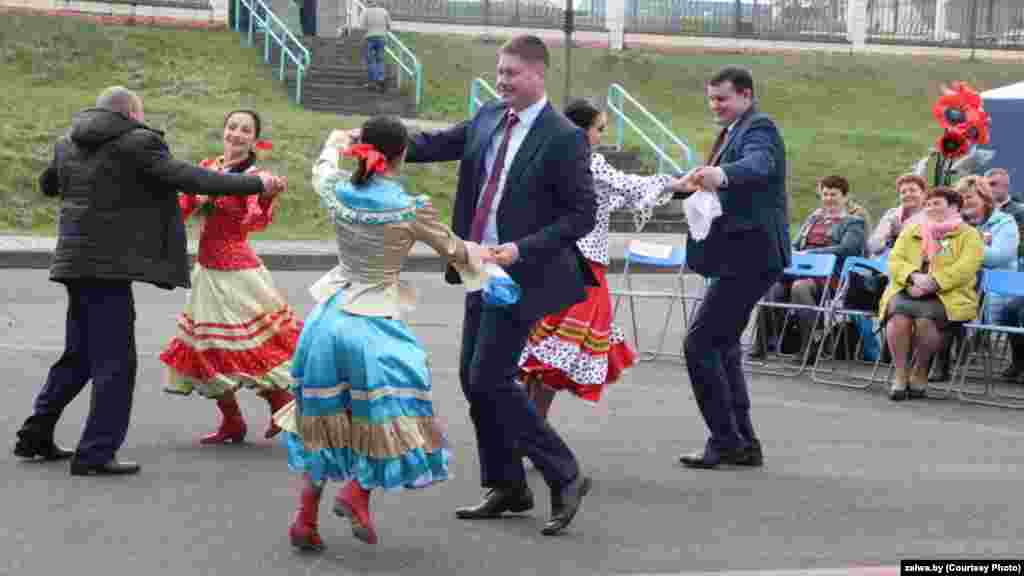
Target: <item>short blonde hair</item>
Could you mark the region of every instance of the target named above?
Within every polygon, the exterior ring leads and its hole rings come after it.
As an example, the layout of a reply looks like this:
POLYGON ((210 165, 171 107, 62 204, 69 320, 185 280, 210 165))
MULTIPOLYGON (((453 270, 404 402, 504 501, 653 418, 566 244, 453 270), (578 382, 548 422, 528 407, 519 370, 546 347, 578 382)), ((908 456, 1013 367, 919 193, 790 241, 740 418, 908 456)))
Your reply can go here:
POLYGON ((993 212, 995 206, 990 186, 987 179, 983 177, 975 175, 970 175, 960 179, 956 184, 954 189, 963 197, 973 193, 978 195, 984 203, 987 216, 993 212))

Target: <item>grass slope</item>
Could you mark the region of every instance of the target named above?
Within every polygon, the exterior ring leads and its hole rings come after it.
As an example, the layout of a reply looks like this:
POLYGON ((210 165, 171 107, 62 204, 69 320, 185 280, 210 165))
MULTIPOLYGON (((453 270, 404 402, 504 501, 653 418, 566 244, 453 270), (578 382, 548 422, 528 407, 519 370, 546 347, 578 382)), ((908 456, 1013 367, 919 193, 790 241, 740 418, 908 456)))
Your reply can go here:
MULTIPOLYGON (((327 238, 331 231, 308 185, 309 165, 331 128, 355 126, 362 120, 306 111, 292 105, 256 49, 244 47, 233 32, 100 26, 75 19, 12 15, 0 21, 0 72, 8 88, 0 93, 0 137, 5 138, 0 160, 0 230, 53 234, 55 202, 40 197, 34 180, 49 160, 53 140, 66 129, 70 115, 91 103, 104 86, 121 83, 144 94, 148 123, 166 131, 175 156, 195 161, 219 153, 221 119, 227 110, 241 106, 257 108, 265 117, 266 137, 275 142, 274 155, 265 165, 288 176, 293 187, 282 199, 276 222, 263 236, 278 238, 327 238)), ((938 134, 929 109, 940 83, 960 78, 985 89, 1014 81, 1013 69, 1003 64, 909 57, 840 55, 819 53, 736 55, 634 51, 614 53, 601 49, 577 48, 573 58, 573 95, 605 99, 610 83, 618 83, 696 149, 698 158, 708 149, 715 133, 702 96, 705 79, 723 64, 741 63, 754 69, 762 107, 778 119, 787 143, 793 221, 800 221, 817 202, 813 193, 816 179, 832 172, 850 178, 854 197, 868 207, 875 219, 896 200, 891 182, 921 156, 938 134)), ((477 75, 493 82, 496 46, 467 37, 403 34, 403 39, 418 54, 425 68, 423 118, 456 122, 465 117, 469 83, 477 75)), ((455 185, 455 164, 409 167, 405 176, 413 192, 431 194, 445 210, 455 185)), ((552 49, 551 97, 556 106, 562 103, 564 51, 559 47, 552 49)), ((639 143, 631 135, 626 144, 639 143)))

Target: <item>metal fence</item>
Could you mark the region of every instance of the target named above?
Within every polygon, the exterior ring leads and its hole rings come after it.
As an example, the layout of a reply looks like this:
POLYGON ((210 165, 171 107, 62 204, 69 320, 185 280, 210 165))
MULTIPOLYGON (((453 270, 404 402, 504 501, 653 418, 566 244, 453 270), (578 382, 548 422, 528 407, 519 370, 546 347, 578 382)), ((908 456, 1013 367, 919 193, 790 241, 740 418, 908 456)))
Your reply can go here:
MULTIPOLYGON (((387 8, 393 20, 507 27, 562 28, 565 20, 565 0, 474 0, 470 1, 456 0, 381 0, 381 5, 387 8)), ((583 30, 605 30, 605 0, 572 0, 575 28, 583 30)))
POLYGON ((739 37, 817 41, 846 41, 846 0, 627 0, 625 32, 739 37))
MULTIPOLYGON (((847 43, 848 0, 625 0, 625 32, 823 42, 847 43)), ((917 45, 1011 49, 1024 49, 1024 0, 867 0, 867 41, 871 43, 899 43, 917 45), (938 6, 944 6, 940 15, 938 6)), ((395 20, 512 27, 562 28, 565 17, 565 0, 381 0, 395 20)), ((577 29, 605 30, 606 0, 572 0, 577 29)))
POLYGON ((903 43, 919 45, 938 45, 964 47, 1011 49, 1024 49, 1024 4, 1019 0, 946 0, 942 14, 937 12, 942 3, 937 0, 868 0, 868 41, 880 43, 903 43))
MULTIPOLYGON (((847 42, 847 0, 626 0, 626 33, 644 33, 738 37, 823 42, 847 42)), ((1024 48, 1024 0, 871 0, 867 1, 868 42, 989 48, 1024 48), (945 5, 941 15, 936 13, 939 5, 945 5)))

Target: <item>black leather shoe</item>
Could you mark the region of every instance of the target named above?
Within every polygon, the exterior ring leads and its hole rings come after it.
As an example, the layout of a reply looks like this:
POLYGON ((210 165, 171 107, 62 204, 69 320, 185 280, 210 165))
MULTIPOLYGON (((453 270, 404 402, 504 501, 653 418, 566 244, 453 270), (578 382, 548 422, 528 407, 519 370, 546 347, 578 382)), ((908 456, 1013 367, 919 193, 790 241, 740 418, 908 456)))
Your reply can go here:
POLYGON ((724 464, 729 465, 744 465, 752 459, 746 448, 735 450, 719 450, 711 451, 707 450, 696 452, 692 454, 683 455, 678 459, 682 465, 689 468, 706 469, 714 469, 724 464))
POLYGON ((90 464, 74 461, 70 464, 70 474, 73 476, 107 476, 130 475, 139 473, 141 468, 137 463, 113 459, 103 464, 90 464))
POLYGON ((25 459, 40 459, 46 461, 55 461, 69 459, 74 455, 74 451, 63 448, 55 444, 52 440, 41 442, 19 432, 19 439, 15 446, 13 452, 17 457, 25 459))
POLYGON ((763 467, 763 453, 760 441, 756 439, 752 441, 751 445, 744 450, 745 455, 742 461, 736 462, 736 465, 748 467, 763 467))
POLYGON ((520 491, 516 492, 492 489, 487 492, 482 502, 472 507, 465 507, 457 509, 455 514, 458 519, 484 519, 497 518, 506 512, 519 513, 531 510, 534 506, 534 495, 528 486, 524 486, 520 491))
POLYGON ((554 536, 564 531, 572 521, 580 508, 584 497, 588 494, 592 486, 592 480, 588 477, 578 475, 576 480, 566 486, 557 493, 552 493, 552 517, 545 524, 541 531, 544 536, 554 536))

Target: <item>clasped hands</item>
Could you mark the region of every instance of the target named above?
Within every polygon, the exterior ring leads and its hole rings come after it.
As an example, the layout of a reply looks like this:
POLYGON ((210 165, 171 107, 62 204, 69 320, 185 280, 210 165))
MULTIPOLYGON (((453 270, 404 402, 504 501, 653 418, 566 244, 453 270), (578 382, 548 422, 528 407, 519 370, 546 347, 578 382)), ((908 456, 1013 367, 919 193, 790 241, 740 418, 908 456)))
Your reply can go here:
POLYGON ((692 170, 684 175, 673 179, 666 187, 676 193, 690 194, 702 189, 709 191, 716 191, 723 183, 723 173, 721 169, 715 166, 708 166, 704 165, 692 170))
POLYGON ((914 273, 909 276, 910 284, 907 288, 907 292, 911 297, 920 298, 938 292, 940 287, 933 277, 924 273, 914 273))

